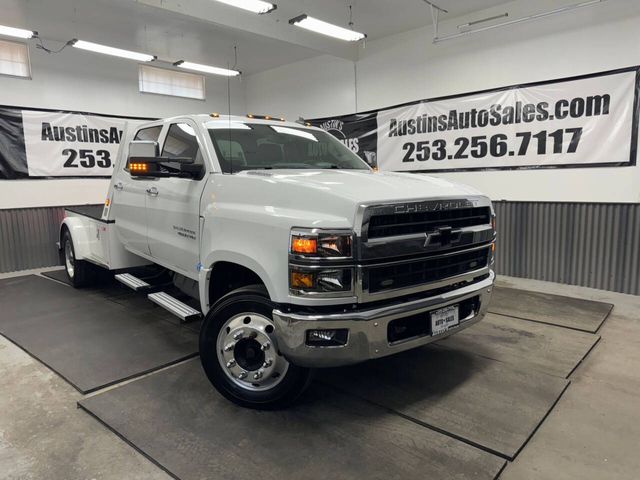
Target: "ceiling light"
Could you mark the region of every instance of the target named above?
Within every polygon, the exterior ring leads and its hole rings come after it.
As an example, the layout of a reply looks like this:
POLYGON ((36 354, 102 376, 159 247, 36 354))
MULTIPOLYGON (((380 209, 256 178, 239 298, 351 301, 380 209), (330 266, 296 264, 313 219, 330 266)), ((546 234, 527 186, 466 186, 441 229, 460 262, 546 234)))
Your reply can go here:
POLYGON ((229 76, 236 76, 241 74, 241 71, 227 69, 211 66, 189 62, 181 60, 173 64, 173 65, 184 69, 197 71, 207 73, 218 75, 229 76))
POLYGON ((129 59, 139 61, 144 61, 146 62, 155 60, 156 56, 116 48, 75 39, 70 42, 73 47, 95 52, 129 59))
POLYGON ((259 0, 217 0, 217 1, 225 4, 243 9, 251 12, 259 14, 263 14, 268 13, 277 8, 277 6, 271 3, 265 1, 259 0))
POLYGON ((289 20, 290 24, 318 33, 336 38, 346 41, 358 41, 367 38, 365 34, 331 24, 304 14, 289 20))
POLYGON ((0 35, 15 37, 19 38, 28 39, 32 38, 37 35, 37 32, 23 29, 0 25, 0 35))

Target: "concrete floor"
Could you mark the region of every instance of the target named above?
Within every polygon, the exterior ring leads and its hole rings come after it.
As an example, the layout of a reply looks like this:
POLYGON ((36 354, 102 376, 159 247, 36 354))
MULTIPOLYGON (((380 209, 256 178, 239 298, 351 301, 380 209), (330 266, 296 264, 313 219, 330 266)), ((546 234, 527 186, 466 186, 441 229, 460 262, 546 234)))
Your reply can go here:
MULTIPOLYGON (((598 333, 603 338, 571 377, 572 383, 551 413, 516 459, 502 472, 501 479, 636 479, 640 470, 640 456, 636 453, 640 440, 640 317, 640 297, 535 281, 502 277, 499 281, 500 285, 611 302, 615 308, 598 333)), ((76 403, 82 396, 63 380, 0 335, 0 467, 0 479, 166 479, 170 477, 84 412, 76 408, 76 403)))

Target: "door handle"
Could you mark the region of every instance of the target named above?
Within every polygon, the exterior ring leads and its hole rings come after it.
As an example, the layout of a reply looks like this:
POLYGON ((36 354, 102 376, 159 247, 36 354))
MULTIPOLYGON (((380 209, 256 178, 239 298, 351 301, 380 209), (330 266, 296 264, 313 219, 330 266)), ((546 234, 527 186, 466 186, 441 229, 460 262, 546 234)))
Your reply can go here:
POLYGON ((123 190, 123 186, 122 182, 117 182, 119 183, 114 184, 114 189, 119 190, 123 190))
POLYGON ((158 196, 158 189, 155 187, 150 187, 146 189, 147 194, 154 197, 158 196))

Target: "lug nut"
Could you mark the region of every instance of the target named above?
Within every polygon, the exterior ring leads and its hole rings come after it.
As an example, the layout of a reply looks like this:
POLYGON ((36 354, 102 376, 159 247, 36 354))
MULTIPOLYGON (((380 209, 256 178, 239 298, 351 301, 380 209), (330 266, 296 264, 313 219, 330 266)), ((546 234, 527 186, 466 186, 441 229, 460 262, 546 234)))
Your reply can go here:
POLYGON ((242 338, 244 334, 245 333, 241 330, 234 334, 233 338, 234 340, 238 340, 242 338))
POLYGON ((229 368, 235 367, 236 363, 235 359, 231 359, 226 363, 226 367, 229 368))
POLYGON ((273 363, 273 361, 272 359, 268 359, 264 362, 263 367, 266 368, 271 367, 273 363))
POLYGON ((241 380, 246 378, 247 376, 247 372, 244 371, 242 372, 238 375, 239 380, 240 379, 241 380))
POLYGON ((256 372, 253 377, 256 381, 257 380, 261 379, 263 375, 263 371, 261 370, 260 370, 256 372))
POLYGON ((261 345, 261 350, 264 351, 268 350, 271 347, 270 342, 265 342, 265 343, 261 345))
POLYGON ((228 352, 234 349, 235 347, 235 343, 230 343, 224 346, 224 351, 227 352, 228 352))

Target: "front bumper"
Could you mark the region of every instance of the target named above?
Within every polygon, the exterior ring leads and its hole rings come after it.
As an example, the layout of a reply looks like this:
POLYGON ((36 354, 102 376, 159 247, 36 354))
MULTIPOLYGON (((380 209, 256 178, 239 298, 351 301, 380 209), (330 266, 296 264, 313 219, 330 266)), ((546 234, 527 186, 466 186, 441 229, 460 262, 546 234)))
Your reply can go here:
POLYGON ((331 367, 351 364, 382 357, 425 345, 460 331, 480 321, 486 313, 495 280, 495 273, 490 271, 489 276, 481 281, 443 294, 394 305, 372 309, 325 315, 288 313, 277 309, 273 311, 273 318, 275 323, 279 349, 292 363, 305 367, 331 367), (459 326, 435 336, 427 335, 389 344, 387 331, 389 322, 401 318, 425 312, 425 322, 427 318, 426 312, 461 302, 479 296, 479 308, 466 318, 461 318, 459 326), (319 347, 306 345, 306 331, 320 329, 339 329, 344 328, 349 330, 348 343, 343 346, 319 347))

